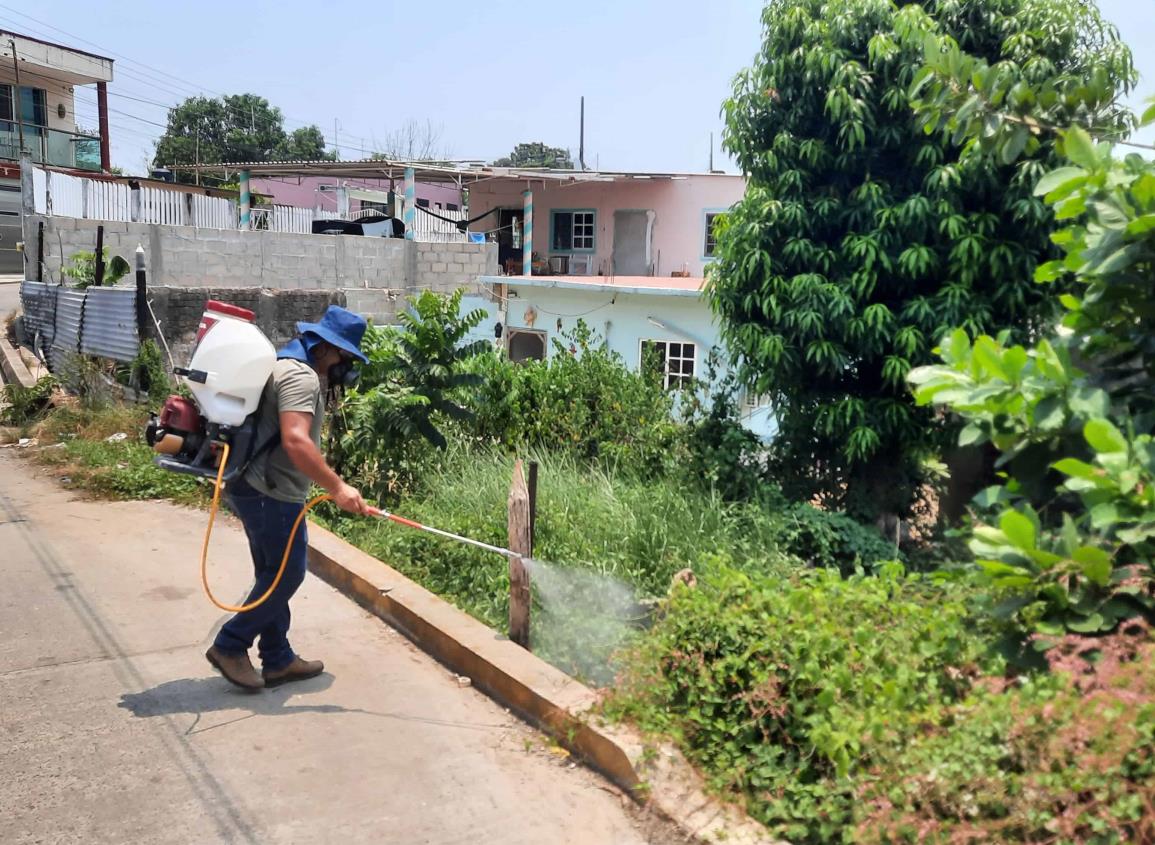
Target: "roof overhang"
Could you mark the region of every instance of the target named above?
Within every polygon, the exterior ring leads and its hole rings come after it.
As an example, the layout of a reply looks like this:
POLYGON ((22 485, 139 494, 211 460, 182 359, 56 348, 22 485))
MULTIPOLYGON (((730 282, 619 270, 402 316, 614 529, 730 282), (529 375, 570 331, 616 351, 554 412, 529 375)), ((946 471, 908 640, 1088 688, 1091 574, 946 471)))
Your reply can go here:
POLYGON ((675 181, 701 177, 720 178, 743 178, 732 174, 656 173, 563 170, 556 169, 499 167, 471 162, 441 162, 371 159, 354 161, 233 162, 195 165, 169 165, 172 171, 230 176, 246 169, 253 178, 324 176, 334 178, 365 179, 403 179, 407 168, 413 168, 416 181, 423 183, 447 183, 461 187, 480 182, 502 180, 529 183, 569 184, 603 182, 629 182, 653 180, 675 181))
POLYGON ((533 287, 647 295, 690 297, 701 297, 705 282, 704 278, 685 278, 639 277, 529 276, 480 276, 479 281, 486 285, 528 286, 533 287))
POLYGON ((111 81, 113 77, 113 59, 82 51, 29 36, 0 30, 0 68, 11 69, 12 61, 12 47, 14 43, 20 70, 41 79, 50 79, 69 84, 80 85, 111 81))

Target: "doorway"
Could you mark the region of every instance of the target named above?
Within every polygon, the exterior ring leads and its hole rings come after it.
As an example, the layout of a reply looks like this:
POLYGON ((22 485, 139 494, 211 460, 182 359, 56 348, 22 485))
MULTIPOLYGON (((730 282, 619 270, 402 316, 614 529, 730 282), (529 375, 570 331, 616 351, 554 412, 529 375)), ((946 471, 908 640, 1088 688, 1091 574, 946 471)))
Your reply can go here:
POLYGON ((651 260, 651 240, 654 212, 649 210, 615 210, 614 215, 614 234, 612 260, 615 275, 636 276, 650 275, 653 271, 651 260))

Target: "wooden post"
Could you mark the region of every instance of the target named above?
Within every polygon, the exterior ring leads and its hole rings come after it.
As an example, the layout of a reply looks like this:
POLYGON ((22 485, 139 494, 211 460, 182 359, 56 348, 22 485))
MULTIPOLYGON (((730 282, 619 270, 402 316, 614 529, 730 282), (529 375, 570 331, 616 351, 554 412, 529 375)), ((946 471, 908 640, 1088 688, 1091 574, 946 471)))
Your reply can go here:
POLYGON ((139 341, 142 342, 152 336, 147 297, 147 282, 145 260, 145 253, 142 245, 138 245, 135 254, 135 277, 136 285, 135 306, 139 341))
MULTIPOLYGON (((508 502, 508 527, 509 549, 519 555, 531 556, 531 535, 529 495, 523 473, 521 459, 515 462, 508 502)), ((526 649, 530 649, 530 588, 529 575, 521 558, 512 556, 509 561, 510 592, 509 611, 509 635, 511 640, 526 649)))
POLYGON ((528 491, 529 513, 529 552, 530 558, 534 555, 536 547, 536 513, 538 478, 538 462, 530 461, 528 465, 528 491))
POLYGON ((105 267, 103 254, 104 248, 104 225, 97 225, 94 270, 94 286, 99 287, 103 285, 105 271, 105 267))
POLYGON ((101 171, 108 174, 111 170, 110 140, 108 115, 107 86, 106 81, 97 81, 97 100, 100 143, 101 171))

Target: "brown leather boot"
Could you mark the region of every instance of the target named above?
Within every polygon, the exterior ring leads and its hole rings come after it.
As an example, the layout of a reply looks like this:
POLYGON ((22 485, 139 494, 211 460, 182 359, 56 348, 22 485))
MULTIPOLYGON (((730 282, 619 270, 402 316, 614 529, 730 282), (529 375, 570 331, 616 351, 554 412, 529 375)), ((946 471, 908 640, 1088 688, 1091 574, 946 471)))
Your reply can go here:
POLYGON ((284 683, 303 680, 317 676, 324 671, 324 663, 318 660, 310 661, 296 656, 292 663, 282 669, 273 671, 263 670, 264 686, 269 687, 274 687, 284 683))
POLYGON ((236 655, 231 655, 221 652, 215 645, 206 652, 206 660, 229 681, 235 685, 250 692, 258 691, 263 688, 265 684, 252 665, 247 653, 236 655))

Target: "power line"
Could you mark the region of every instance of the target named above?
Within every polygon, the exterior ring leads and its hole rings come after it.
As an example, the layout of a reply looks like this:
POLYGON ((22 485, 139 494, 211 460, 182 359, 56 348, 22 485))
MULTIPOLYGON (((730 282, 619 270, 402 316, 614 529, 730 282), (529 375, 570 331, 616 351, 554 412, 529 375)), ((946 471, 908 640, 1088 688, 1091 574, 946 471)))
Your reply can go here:
MULTIPOLYGON (((223 98, 225 93, 193 83, 144 63, 107 49, 96 43, 80 37, 0 3, 0 8, 41 25, 81 43, 86 44, 120 59, 129 64, 138 66, 172 80, 200 95, 207 91, 223 98)), ((144 78, 130 68, 122 68, 122 72, 127 73, 130 77, 144 82, 158 89, 182 98, 187 98, 187 95, 144 78)), ((318 121, 310 121, 292 117, 282 113, 282 122, 298 123, 299 127, 319 126, 318 121)), ((363 148, 358 148, 352 145, 346 145, 363 152, 368 152, 363 148)), ((171 86, 172 82, 165 85, 171 86)))
MULTIPOLYGON (((132 65, 136 65, 173 80, 193 92, 193 96, 204 96, 205 92, 216 94, 223 107, 241 124, 247 116, 254 132, 258 125, 263 129, 285 129, 285 123, 297 123, 299 128, 318 128, 323 143, 336 148, 339 143, 346 148, 366 156, 372 155, 377 151, 364 147, 364 138, 360 138, 361 146, 339 137, 328 138, 317 122, 290 117, 282 112, 280 125, 271 115, 255 121, 252 110, 246 115, 242 106, 225 102, 223 97, 232 96, 193 83, 123 55, 27 14, 0 3, 0 8, 41 25, 76 41, 93 47, 132 65)), ((121 66, 120 72, 130 79, 182 100, 190 99, 190 95, 176 89, 169 83, 145 73, 121 66)), ((170 112, 177 107, 160 102, 115 91, 108 91, 109 95, 165 109, 170 112)), ((109 107, 109 112, 168 131, 168 125, 109 107)), ((1 15, 0 20, 5 20, 36 35, 50 37, 46 32, 1 15)), ((49 81, 60 82, 55 78, 29 71, 28 75, 49 81)))

